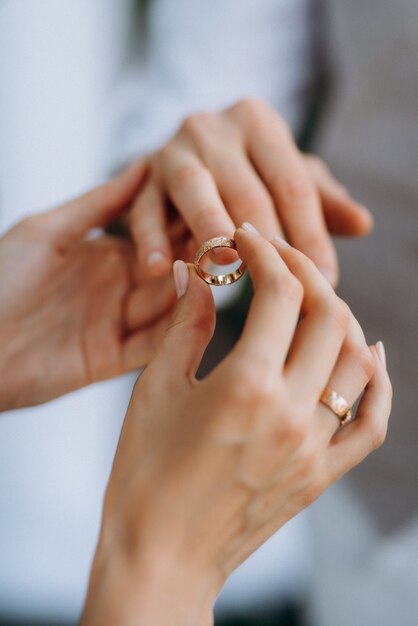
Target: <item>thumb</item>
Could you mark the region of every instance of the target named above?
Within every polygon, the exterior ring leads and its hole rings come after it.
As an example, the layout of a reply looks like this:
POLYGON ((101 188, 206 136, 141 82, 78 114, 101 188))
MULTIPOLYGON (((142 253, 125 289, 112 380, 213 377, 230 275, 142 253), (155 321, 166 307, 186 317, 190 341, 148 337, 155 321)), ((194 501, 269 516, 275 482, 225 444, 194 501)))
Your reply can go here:
POLYGON ((146 171, 146 164, 141 161, 135 163, 126 169, 118 176, 112 180, 61 206, 43 215, 47 220, 47 228, 54 239, 66 246, 77 242, 85 237, 91 229, 103 227, 120 216, 129 203, 133 200, 144 178, 146 171))
POLYGON ((154 361, 154 365, 160 373, 166 371, 175 373, 190 380, 194 378, 208 344, 213 335, 216 318, 215 304, 210 288, 197 274, 193 265, 187 265, 182 261, 175 261, 173 268, 174 279, 179 300, 176 310, 167 330, 161 346, 154 361))

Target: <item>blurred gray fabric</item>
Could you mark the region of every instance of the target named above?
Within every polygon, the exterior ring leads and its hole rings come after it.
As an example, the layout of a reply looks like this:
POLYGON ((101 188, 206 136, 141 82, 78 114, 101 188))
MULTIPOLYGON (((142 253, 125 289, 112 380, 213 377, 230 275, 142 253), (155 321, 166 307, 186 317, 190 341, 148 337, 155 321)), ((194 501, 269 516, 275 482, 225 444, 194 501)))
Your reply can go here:
POLYGON ((382 531, 388 532, 396 528, 418 509, 418 384, 418 90, 418 1, 404 0, 394 3, 389 0, 330 0, 332 58, 336 60, 335 71, 337 82, 336 96, 320 148, 333 171, 348 187, 354 196, 371 209, 375 216, 375 229, 371 236, 361 241, 342 241, 338 247, 342 271, 340 291, 362 323, 369 341, 384 340, 387 349, 388 365, 393 381, 395 394, 389 435, 383 449, 373 455, 351 475, 351 483, 362 493, 382 531))
POLYGON ((356 198, 373 210, 376 223, 373 234, 364 240, 339 242, 338 249, 342 271, 340 293, 348 302, 363 326, 369 343, 382 339, 386 346, 389 370, 394 384, 394 402, 388 437, 384 446, 319 501, 312 512, 316 554, 313 596, 314 623, 321 626, 363 624, 400 624, 407 626, 417 624, 418 602, 415 591, 418 580, 418 386, 418 175, 418 0, 326 0, 328 8, 329 57, 333 62, 335 89, 331 107, 325 115, 320 150, 334 173, 349 189, 356 198))

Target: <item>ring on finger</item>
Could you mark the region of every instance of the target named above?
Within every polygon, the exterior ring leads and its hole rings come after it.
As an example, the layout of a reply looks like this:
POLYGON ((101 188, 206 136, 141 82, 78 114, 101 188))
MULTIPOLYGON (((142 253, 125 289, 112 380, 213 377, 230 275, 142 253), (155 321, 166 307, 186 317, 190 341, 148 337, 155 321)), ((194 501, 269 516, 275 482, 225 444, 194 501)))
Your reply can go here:
POLYGON ((337 416, 340 421, 341 427, 347 424, 353 419, 352 412, 352 408, 340 394, 334 390, 329 387, 326 387, 323 392, 320 398, 320 402, 326 406, 337 416))

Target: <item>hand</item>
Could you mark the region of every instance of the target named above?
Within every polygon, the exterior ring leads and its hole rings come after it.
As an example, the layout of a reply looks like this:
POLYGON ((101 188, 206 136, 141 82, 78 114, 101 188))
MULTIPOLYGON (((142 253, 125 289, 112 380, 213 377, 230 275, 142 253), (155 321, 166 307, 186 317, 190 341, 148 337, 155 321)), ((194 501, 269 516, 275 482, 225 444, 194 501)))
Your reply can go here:
POLYGON ((0 411, 43 402, 82 386, 132 370, 148 362, 164 329, 175 298, 174 284, 169 276, 140 286, 136 274, 136 258, 132 244, 114 237, 85 240, 91 228, 103 226, 122 213, 137 191, 142 175, 142 166, 137 164, 113 181, 55 210, 26 219, 0 238, 0 411))
POLYGON ((165 147, 148 158, 149 177, 136 200, 131 216, 131 230, 137 246, 141 270, 144 276, 158 276, 170 271, 174 251, 175 257, 187 260, 203 242, 219 234, 232 235, 236 226, 246 221, 252 222, 264 236, 285 233, 290 243, 310 257, 332 284, 336 285, 338 277, 337 261, 330 234, 357 236, 367 234, 373 222, 369 211, 351 199, 347 192, 332 176, 320 159, 299 152, 285 123, 268 104, 255 100, 246 100, 222 112, 190 116, 176 135, 165 147), (186 249, 179 248, 177 240, 184 241, 186 226, 194 239, 186 249), (177 211, 167 212, 167 200, 177 211))
POLYGON ((243 334, 230 355, 205 379, 197 382, 194 375, 214 328, 215 312, 210 290, 195 274, 179 261, 176 267, 180 304, 160 349, 136 385, 124 425, 106 495, 101 535, 93 569, 82 626, 143 623, 151 626, 164 623, 182 626, 211 623, 211 606, 226 577, 266 539, 384 441, 391 402, 391 389, 387 372, 374 347, 369 349, 357 321, 309 259, 299 252, 276 241, 273 245, 257 235, 240 229, 234 234, 240 257, 247 261, 255 292, 243 334), (343 395, 351 405, 364 392, 355 421, 337 431, 340 420, 318 400, 324 387, 329 385, 343 395))

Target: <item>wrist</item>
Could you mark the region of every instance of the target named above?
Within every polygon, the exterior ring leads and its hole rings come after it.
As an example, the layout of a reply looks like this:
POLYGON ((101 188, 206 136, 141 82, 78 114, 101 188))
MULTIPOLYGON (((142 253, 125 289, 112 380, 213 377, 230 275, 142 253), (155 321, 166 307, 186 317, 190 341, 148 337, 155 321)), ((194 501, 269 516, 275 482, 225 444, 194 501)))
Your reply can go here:
POLYGON ((194 570, 191 565, 165 554, 158 553, 145 549, 143 555, 132 558, 127 558, 116 551, 105 549, 99 543, 91 573, 88 593, 80 624, 80 626, 115 626, 136 626, 141 623, 150 626, 160 626, 168 623, 172 626, 213 626, 213 605, 220 588, 217 580, 203 572, 194 570))

